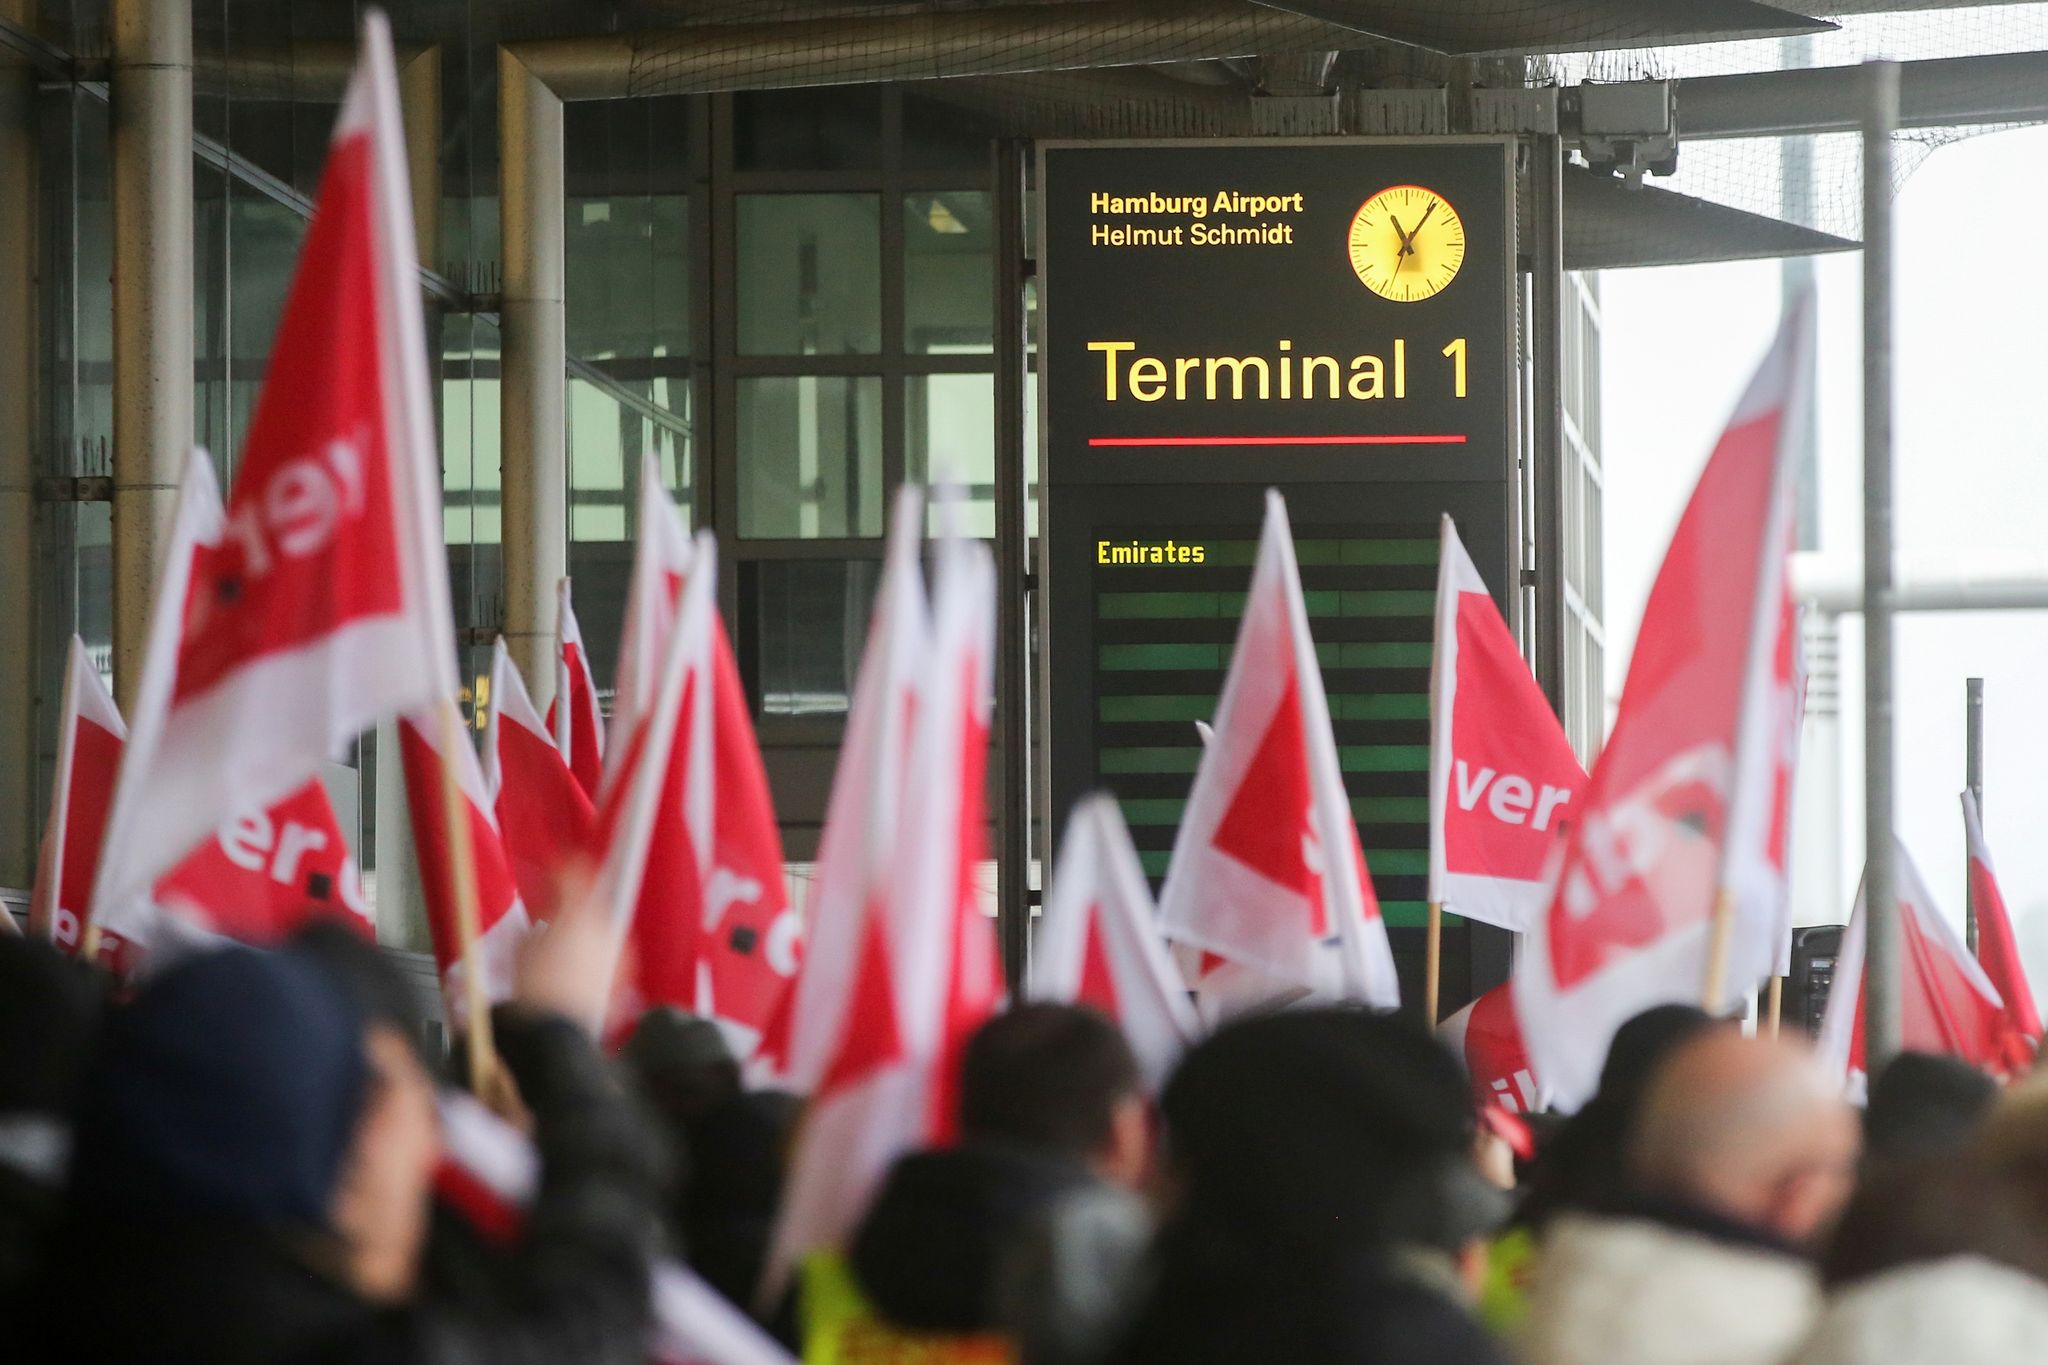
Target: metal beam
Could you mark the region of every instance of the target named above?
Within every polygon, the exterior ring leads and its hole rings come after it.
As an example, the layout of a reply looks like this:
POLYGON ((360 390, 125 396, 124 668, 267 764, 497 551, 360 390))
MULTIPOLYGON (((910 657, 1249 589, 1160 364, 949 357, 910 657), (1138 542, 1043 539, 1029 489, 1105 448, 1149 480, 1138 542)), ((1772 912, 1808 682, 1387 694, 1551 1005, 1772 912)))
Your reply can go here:
POLYGON ((132 706, 139 678, 153 593, 179 479, 194 438, 192 67, 190 0, 114 0, 112 11, 111 132, 113 255, 113 660, 116 697, 125 711, 132 706))
MULTIPOLYGON (((36 396, 38 392, 37 251, 38 162, 34 104, 37 71, 29 65, 0 65, 0 885, 29 886, 34 874, 37 823, 36 662, 36 396)), ((0 15, 11 15, 15 8, 10 0, 0 0, 0 15)))
POLYGON ((1025 417, 1026 319, 1024 305, 1027 250, 1024 237, 1026 144, 1006 138, 995 143, 992 172, 995 227, 993 320, 995 325, 994 417, 996 552, 998 580, 996 664, 999 789, 997 811, 998 924, 1008 985, 1013 999, 1023 992, 1029 957, 1031 912, 1029 890, 1030 808, 1029 685, 1025 417))
MULTIPOLYGON (((1676 96, 1680 133, 1687 140, 1856 132, 1862 123, 1864 67, 1835 66, 1693 78, 1678 82, 1676 96)), ((1899 127, 1908 128, 2048 120, 2048 52, 2035 52, 1922 60, 1899 63, 1899 127)))
POLYGON ((1555 134, 1527 138, 1530 241, 1527 246, 1531 278, 1529 331, 1532 518, 1535 577, 1533 669, 1554 711, 1562 718, 1571 699, 1564 696, 1565 586, 1565 490, 1566 462, 1563 401, 1564 274, 1563 241, 1563 143, 1555 134))

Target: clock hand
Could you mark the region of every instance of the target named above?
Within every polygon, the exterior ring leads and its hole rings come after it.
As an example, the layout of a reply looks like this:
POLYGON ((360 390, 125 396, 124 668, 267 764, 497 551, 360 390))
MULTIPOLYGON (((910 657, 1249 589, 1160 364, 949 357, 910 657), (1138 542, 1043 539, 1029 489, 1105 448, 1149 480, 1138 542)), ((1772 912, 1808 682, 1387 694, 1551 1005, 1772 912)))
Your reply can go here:
POLYGON ((1399 257, 1403 258, 1412 253, 1411 241, 1413 236, 1402 228, 1397 216, 1390 213, 1389 218, 1399 240, 1399 257))

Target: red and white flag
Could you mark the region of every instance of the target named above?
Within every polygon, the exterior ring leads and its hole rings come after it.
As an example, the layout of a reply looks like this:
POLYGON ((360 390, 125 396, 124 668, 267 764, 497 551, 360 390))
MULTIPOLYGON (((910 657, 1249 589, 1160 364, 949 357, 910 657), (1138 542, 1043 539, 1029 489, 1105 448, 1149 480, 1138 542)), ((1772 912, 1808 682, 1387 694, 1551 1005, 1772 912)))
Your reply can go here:
MULTIPOLYGON (((2000 994, 1935 901, 1905 847, 1897 848, 1900 1045, 1906 1050, 1954 1056, 1999 1076, 2017 1075, 2031 1064, 2036 1040, 2016 1027, 2000 994)), ((1866 886, 1859 885, 1857 900, 1843 938, 1816 1050, 1842 1075, 1851 1094, 1860 1097, 1865 1087, 1865 1013, 1861 1005, 1867 940, 1866 886)))
POLYGON ((690 553, 691 566, 664 637, 641 636, 643 647, 660 649, 639 717, 619 734, 597 814, 596 846, 603 850, 597 892, 608 907, 616 936, 617 964, 600 1020, 607 1036, 616 1036, 648 1007, 665 1003, 692 1009, 698 998, 703 945, 704 889, 712 833, 711 692, 712 635, 715 619, 716 548, 709 533, 700 533, 690 553))
POLYGON ((557 649, 557 685, 546 715, 546 727, 589 801, 597 800, 603 765, 605 727, 589 658, 572 604, 571 580, 565 576, 558 582, 557 649))
POLYGON ((927 1070, 928 1140, 949 1141, 956 1135, 959 1065, 969 1036, 1000 1007, 1005 988, 992 923, 981 907, 976 873, 987 856, 986 772, 993 693, 995 574, 992 556, 984 542, 946 535, 935 546, 931 652, 913 731, 896 859, 899 879, 889 909, 902 969, 905 1037, 911 1056, 927 1070))
POLYGON ((612 729, 622 742, 640 724, 655 692, 665 644, 677 618, 679 597, 692 565, 693 543, 664 484, 659 459, 650 452, 643 458, 637 512, 637 536, 621 630, 620 649, 616 667, 612 729))
POLYGON ((1553 901, 1524 937, 1525 957, 1514 976, 1517 1010, 1537 1076, 1557 1105, 1570 1111, 1592 1096, 1613 1032, 1627 1019, 1656 1003, 1699 1002, 1707 984, 1717 900, 1726 895, 1731 925, 1715 1012, 1768 975, 1778 955, 1770 934, 1780 874, 1769 856, 1782 772, 1783 694, 1776 677, 1792 500, 1785 437, 1809 398, 1812 304, 1803 301, 1790 312, 1710 457, 1673 537, 1646 606, 1614 730, 1593 771, 1565 846, 1553 901))
POLYGON ((590 801, 538 716, 502 637, 494 647, 490 690, 491 706, 482 759, 483 790, 489 796, 504 854, 522 902, 531 907, 554 906, 563 874, 574 863, 591 856, 595 814, 590 801))
POLYGON ((2001 997, 2011 1027, 2038 1046, 2044 1030, 2018 948, 2012 923, 1996 878, 1973 795, 1966 789, 1961 796, 1966 828, 1969 884, 1977 927, 1977 960, 2001 997))
POLYGON ((900 896, 898 852, 912 737, 929 674, 931 627, 919 557, 923 504, 917 488, 905 486, 896 497, 885 561, 830 795, 810 897, 808 945, 786 1020, 771 1048, 789 1088, 812 1097, 794 1151, 761 1292, 761 1303, 776 1303, 803 1255, 837 1245, 851 1231, 892 1160, 924 1139, 921 1076, 906 1046, 896 946, 888 907, 900 896))
POLYGON ((1113 797, 1098 793, 1077 803, 1069 817, 1032 955, 1030 994, 1038 999, 1092 1006, 1119 1024, 1155 1094, 1200 1028, 1187 988, 1159 930, 1156 911, 1122 815, 1113 797))
POLYGON ((80 638, 74 635, 70 643, 59 723, 57 760, 30 908, 30 933, 55 943, 67 953, 76 953, 92 898, 93 882, 127 728, 80 638))
POLYGON ((1311 638, 1285 507, 1278 493, 1269 491, 1260 547, 1228 675, 1178 833, 1160 901, 1166 936, 1280 982, 1389 1009, 1398 1004, 1398 987, 1391 952, 1342 779, 1323 682, 1311 638))
POLYGON ((224 512, 203 458, 188 473, 170 553, 157 593, 146 657, 95 889, 96 904, 114 908, 143 897, 153 882, 236 810, 270 804, 301 786, 327 758, 382 718, 456 694, 451 615, 439 503, 440 462, 431 399, 395 71, 387 24, 372 10, 364 18, 361 62, 347 89, 294 281, 288 294, 232 493, 224 512))
POLYGON ((367 937, 375 935, 356 865, 324 782, 315 777, 279 803, 235 816, 155 886, 155 903, 206 932, 253 943, 277 943, 312 916, 329 915, 342 919, 367 937))
POLYGON ((1430 900, 1466 917, 1521 932, 1548 905, 1548 872, 1587 777, 1447 515, 1442 524, 1432 689, 1430 900))
POLYGON ((1481 1106, 1492 1105, 1516 1115, 1535 1113, 1544 1106, 1514 1012, 1511 985, 1503 982, 1445 1020, 1437 1028, 1438 1039, 1465 1064, 1475 1102, 1481 1106))
POLYGON ((477 907, 477 953, 486 1001, 494 1004, 511 996, 518 948, 533 925, 510 866, 468 727, 457 719, 432 708, 400 718, 397 726, 413 836, 429 928, 449 1021, 466 1022, 470 971, 464 957, 455 878, 460 845, 449 824, 447 784, 452 781, 459 792, 477 907))

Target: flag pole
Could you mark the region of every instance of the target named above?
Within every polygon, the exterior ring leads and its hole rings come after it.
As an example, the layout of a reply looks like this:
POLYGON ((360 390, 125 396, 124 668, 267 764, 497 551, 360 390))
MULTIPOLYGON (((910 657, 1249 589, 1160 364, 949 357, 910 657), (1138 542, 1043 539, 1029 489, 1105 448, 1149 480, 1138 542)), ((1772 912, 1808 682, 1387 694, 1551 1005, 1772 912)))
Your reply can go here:
POLYGON ((1734 916, 1733 896, 1725 886, 1717 891, 1711 920, 1702 1008, 1710 1015, 1719 1015, 1726 986, 1727 962, 1731 942, 1734 916))
MULTIPOLYGON (((1983 724, 1984 678, 1971 677, 1966 680, 1966 787, 1971 794, 1981 823, 1983 806, 1983 724)), ((1974 878, 1966 877, 1965 894, 1965 916, 1966 945, 1973 956, 1978 954, 1978 912, 1974 878)))
POLYGON ((1433 1030, 1439 1021, 1439 1007, 1442 927, 1442 904, 1436 900, 1427 903, 1427 919, 1424 1000, 1425 1020, 1433 1030))
POLYGON ((472 1095, 488 1104, 492 1096, 497 1070, 480 946, 480 914, 466 798, 460 787, 455 768, 456 745, 469 743, 456 703, 451 698, 441 705, 441 782, 449 864, 449 878, 464 977, 468 1041, 468 1072, 472 1095))
POLYGON ((1768 1016, 1769 1036, 1774 1039, 1780 1035, 1784 982, 1785 978, 1774 973, 1770 978, 1768 990, 1768 1016))

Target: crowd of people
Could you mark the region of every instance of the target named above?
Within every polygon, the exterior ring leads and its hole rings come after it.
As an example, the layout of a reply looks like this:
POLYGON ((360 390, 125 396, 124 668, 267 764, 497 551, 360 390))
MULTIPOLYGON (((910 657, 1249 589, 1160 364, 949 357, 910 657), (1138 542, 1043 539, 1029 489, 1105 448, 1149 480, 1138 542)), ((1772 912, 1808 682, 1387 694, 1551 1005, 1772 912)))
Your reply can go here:
POLYGON ((2048 1085, 1993 1081, 1951 1059, 1905 1054, 1876 1076, 1860 1114, 1805 1048, 1674 1006, 1639 1015, 1614 1040, 1597 1098, 1566 1120, 1534 1115, 1525 1134, 1482 1114, 1453 1055, 1409 1021, 1350 1008, 1299 1008, 1239 1017, 1192 1048, 1156 1096, 1112 1022, 1081 1006, 1017 1003, 974 1034, 960 1063, 955 1141, 898 1160, 844 1249, 810 1257, 772 1303, 758 1297, 801 1097, 750 1088, 717 1026, 666 1008, 652 1012, 609 1054, 576 1019, 597 931, 569 920, 533 937, 492 1031, 505 1078, 488 1100, 531 1138, 539 1179, 514 1214, 468 1192, 443 1155, 445 1094, 468 1074, 431 1050, 410 989, 380 953, 348 932, 313 926, 276 951, 236 946, 185 958, 128 992, 35 941, 0 937, 0 1355, 9 1361, 635 1363, 649 1360, 650 1276, 659 1257, 677 1258, 806 1361, 1074 1365, 1241 1365, 1246 1362, 1586 1365, 1965 1365, 2038 1359, 2048 1336, 2048 1085))

